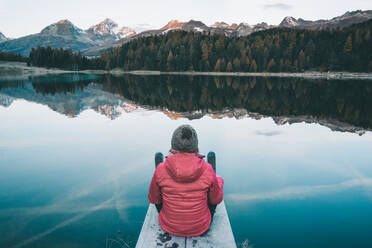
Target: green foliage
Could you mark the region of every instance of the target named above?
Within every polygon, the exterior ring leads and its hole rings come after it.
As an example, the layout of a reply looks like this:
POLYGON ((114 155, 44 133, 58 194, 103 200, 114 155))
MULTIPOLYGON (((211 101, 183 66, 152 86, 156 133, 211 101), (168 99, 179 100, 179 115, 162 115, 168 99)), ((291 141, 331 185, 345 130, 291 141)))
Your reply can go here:
POLYGON ((354 25, 343 29, 314 31, 284 28, 275 28, 255 33, 249 36, 228 38, 223 35, 209 35, 196 32, 172 31, 164 35, 157 35, 135 39, 113 50, 106 52, 99 57, 91 59, 86 58, 79 53, 74 53, 70 50, 43 48, 32 49, 30 56, 30 63, 37 66, 52 67, 72 70, 95 69, 107 69, 120 68, 127 71, 132 70, 188 71, 212 71, 271 72, 295 72, 312 70, 323 71, 341 71, 372 72, 372 44, 371 40, 372 20, 354 25))
POLYGON ((0 52, 0 61, 12 61, 23 62, 27 62, 28 60, 27 58, 22 56, 22 55, 10 53, 8 52, 0 52))
POLYGON ((32 49, 29 56, 29 61, 30 65, 51 68, 57 68, 69 70, 76 70, 74 71, 89 69, 104 69, 106 63, 104 62, 102 58, 95 58, 89 59, 79 53, 73 53, 71 49, 53 49, 50 47, 39 47, 36 49, 32 49))
POLYGON ((133 40, 112 51, 107 52, 103 56, 111 68, 119 67, 125 70, 150 70, 173 71, 208 71, 279 72, 295 72, 309 70, 326 71, 330 70, 349 71, 371 71, 370 66, 372 59, 372 45, 370 41, 372 25, 372 20, 340 30, 332 30, 314 31, 283 28, 276 28, 255 33, 249 36, 229 38, 222 35, 210 35, 192 32, 178 31, 169 32, 165 35, 145 37, 133 40))

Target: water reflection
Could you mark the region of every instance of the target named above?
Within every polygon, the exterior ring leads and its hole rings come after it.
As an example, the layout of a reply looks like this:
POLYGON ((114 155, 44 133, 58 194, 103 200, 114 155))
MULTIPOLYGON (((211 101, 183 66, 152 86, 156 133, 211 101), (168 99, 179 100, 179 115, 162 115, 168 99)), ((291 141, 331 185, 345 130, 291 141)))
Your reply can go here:
POLYGON ((372 211, 371 202, 372 177, 370 148, 372 144, 372 132, 367 132, 362 137, 349 132, 362 132, 370 129, 370 81, 322 81, 318 80, 212 77, 160 76, 91 77, 87 75, 65 75, 61 77, 38 77, 15 81, 2 81, 0 88, 0 247, 80 247, 103 248, 107 237, 116 238, 118 229, 123 234, 120 238, 135 246, 148 203, 146 195, 153 171, 153 154, 157 151, 167 152, 170 136, 175 127, 186 122, 198 129, 201 152, 216 151, 218 158, 218 171, 225 180, 225 199, 235 237, 239 244, 248 238, 255 247, 320 247, 369 247, 372 241, 370 236, 372 211), (279 125, 298 121, 325 124, 328 128, 315 124, 279 125), (343 132, 332 132, 329 128, 343 132))
POLYGON ((107 116, 111 119, 115 119, 124 112, 132 112, 139 108, 163 111, 170 119, 184 118, 191 119, 198 119, 206 115, 216 118, 230 117, 241 118, 249 117, 256 119, 269 116, 279 125, 296 123, 301 122, 318 123, 336 131, 342 131, 355 132, 361 134, 372 128, 372 82, 357 80, 312 80, 297 78, 232 77, 186 76, 139 76, 129 75, 118 77, 108 75, 97 78, 91 75, 65 75, 61 76, 32 78, 29 82, 9 82, 0 84, 0 105, 9 106, 13 99, 23 99, 47 105, 53 110, 74 118, 86 109, 92 109, 107 116))

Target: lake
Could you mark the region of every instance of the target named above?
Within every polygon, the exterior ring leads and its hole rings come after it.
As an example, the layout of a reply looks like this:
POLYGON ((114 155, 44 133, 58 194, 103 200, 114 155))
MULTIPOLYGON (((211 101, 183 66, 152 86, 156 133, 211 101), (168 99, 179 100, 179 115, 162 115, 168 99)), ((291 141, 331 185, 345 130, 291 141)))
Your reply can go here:
POLYGON ((191 124, 198 132, 200 153, 217 152, 217 174, 225 179, 224 198, 235 238, 239 246, 243 243, 255 248, 278 247, 372 247, 372 80, 313 80, 296 78, 182 76, 142 76, 128 75, 120 77, 75 74, 70 75, 27 77, 7 77, 0 80, 0 247, 86 247, 95 248, 135 246, 148 206, 147 194, 154 167, 154 154, 159 151, 166 154, 169 149, 172 132, 178 126, 185 123, 191 124))

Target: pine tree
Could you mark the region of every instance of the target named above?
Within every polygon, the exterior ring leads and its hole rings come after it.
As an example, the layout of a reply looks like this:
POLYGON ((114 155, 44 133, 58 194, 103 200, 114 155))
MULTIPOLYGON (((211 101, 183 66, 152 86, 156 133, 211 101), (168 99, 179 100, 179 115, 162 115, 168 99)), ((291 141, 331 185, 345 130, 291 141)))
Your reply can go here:
POLYGON ((232 69, 232 64, 230 60, 227 64, 226 71, 231 72, 233 68, 232 69))
POLYGON ((168 71, 172 71, 174 69, 173 64, 173 55, 172 51, 169 51, 167 59, 167 69, 168 71))
POLYGON ((346 40, 344 47, 344 52, 347 53, 351 52, 352 50, 352 37, 353 36, 349 35, 346 40))
POLYGON ((269 61, 269 62, 267 66, 267 71, 274 71, 272 70, 276 68, 274 68, 276 64, 273 58, 269 61))
POLYGON ((224 57, 221 61, 221 64, 220 69, 221 67, 220 71, 226 71, 226 63, 224 57))
POLYGON ((306 59, 304 52, 301 50, 298 57, 298 65, 300 70, 301 70, 305 69, 305 65, 306 59))
POLYGON ((371 36, 371 32, 369 28, 366 33, 364 38, 365 38, 366 41, 369 41, 371 36))
POLYGON ((218 59, 215 65, 214 70, 215 71, 221 71, 221 59, 218 59))
POLYGON ((233 61, 233 67, 235 72, 236 70, 236 72, 241 70, 241 68, 240 63, 241 63, 239 58, 236 57, 233 61))
POLYGON ((256 61, 257 60, 253 59, 251 64, 250 71, 255 72, 257 72, 257 66, 256 61))

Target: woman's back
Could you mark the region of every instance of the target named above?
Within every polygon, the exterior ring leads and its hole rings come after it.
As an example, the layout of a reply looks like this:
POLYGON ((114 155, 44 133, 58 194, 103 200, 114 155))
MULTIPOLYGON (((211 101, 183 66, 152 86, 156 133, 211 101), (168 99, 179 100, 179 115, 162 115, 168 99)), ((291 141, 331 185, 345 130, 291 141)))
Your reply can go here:
POLYGON ((175 151, 170 153, 164 163, 159 164, 155 172, 150 186, 149 197, 150 202, 154 204, 162 204, 162 208, 159 215, 159 224, 165 231, 178 236, 198 236, 207 231, 211 223, 211 215, 207 204, 217 204, 221 202, 223 197, 223 182, 222 178, 217 178, 212 166, 205 161, 197 152, 179 152, 175 151))

